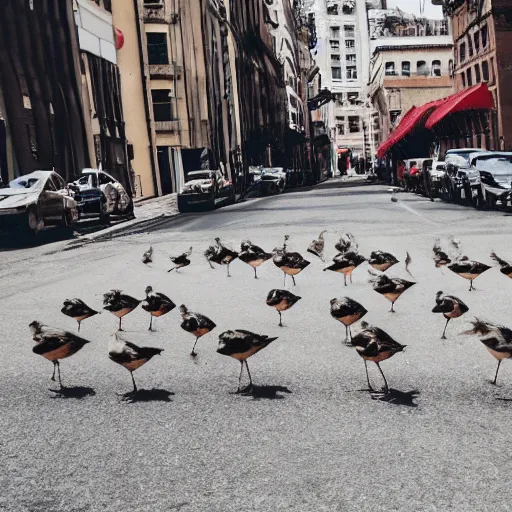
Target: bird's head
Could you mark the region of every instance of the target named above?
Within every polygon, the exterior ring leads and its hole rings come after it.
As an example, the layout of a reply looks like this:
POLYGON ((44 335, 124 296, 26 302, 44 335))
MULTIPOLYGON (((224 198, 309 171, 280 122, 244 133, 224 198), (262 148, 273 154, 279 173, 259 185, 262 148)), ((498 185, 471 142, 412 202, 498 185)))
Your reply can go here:
POLYGON ((336 300, 338 299, 334 298, 330 300, 330 305, 332 306, 338 301, 336 300))
POLYGON ((179 308, 180 314, 185 315, 188 313, 188 308, 184 305, 183 304, 179 306, 179 308))
POLYGON ((146 296, 147 296, 153 292, 153 290, 152 286, 147 286, 145 290, 146 296))
POLYGON ((489 333, 493 329, 493 325, 487 322, 481 320, 475 317, 475 320, 471 322, 472 328, 462 333, 467 335, 476 334, 484 335, 489 333))
POLYGON ((443 291, 438 291, 436 294, 436 301, 439 301, 441 298, 443 294, 443 291))
POLYGON ((39 334, 41 332, 42 328, 42 323, 36 320, 33 320, 29 325, 29 327, 33 335, 39 334))
POLYGON ((152 253, 153 252, 153 248, 151 245, 148 250, 149 253, 152 253))
POLYGON ((363 330, 368 328, 369 326, 368 322, 364 321, 362 321, 360 325, 363 330))
POLYGON ((220 243, 220 239, 221 238, 217 237, 213 240, 218 244, 220 243))
POLYGON ((189 252, 192 253, 193 249, 192 245, 189 249, 189 252))

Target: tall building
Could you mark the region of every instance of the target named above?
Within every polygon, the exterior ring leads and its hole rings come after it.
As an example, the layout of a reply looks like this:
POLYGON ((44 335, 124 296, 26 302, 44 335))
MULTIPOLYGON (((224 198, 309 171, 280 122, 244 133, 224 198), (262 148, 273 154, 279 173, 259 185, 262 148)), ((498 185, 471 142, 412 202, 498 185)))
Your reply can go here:
POLYGON ((311 2, 309 7, 315 18, 318 43, 314 53, 322 78, 322 87, 329 89, 335 98, 333 103, 328 104, 327 121, 334 147, 334 152, 340 155, 351 153, 352 157, 370 157, 368 131, 369 108, 366 100, 369 75, 369 59, 367 5, 365 0, 316 0, 311 2))

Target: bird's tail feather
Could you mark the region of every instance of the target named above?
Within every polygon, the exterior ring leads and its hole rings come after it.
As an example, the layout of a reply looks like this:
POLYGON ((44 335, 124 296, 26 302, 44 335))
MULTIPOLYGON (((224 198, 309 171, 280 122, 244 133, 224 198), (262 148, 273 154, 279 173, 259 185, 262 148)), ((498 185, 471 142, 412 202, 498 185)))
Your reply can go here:
POLYGON ((493 250, 490 255, 490 257, 500 265, 502 266, 506 266, 510 263, 505 260, 501 259, 493 250))

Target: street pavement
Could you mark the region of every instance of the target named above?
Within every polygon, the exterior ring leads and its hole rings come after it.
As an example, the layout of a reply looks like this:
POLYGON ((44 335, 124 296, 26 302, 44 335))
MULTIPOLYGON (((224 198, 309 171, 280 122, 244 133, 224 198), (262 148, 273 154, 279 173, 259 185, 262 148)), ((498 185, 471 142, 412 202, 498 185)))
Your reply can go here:
MULTIPOLYGON (((4 252, 0 261, 2 318, 0 340, 3 363, 0 375, 0 511, 43 512, 268 511, 509 511, 510 505, 512 366, 505 360, 496 386, 491 385, 497 363, 477 338, 460 334, 474 316, 511 326, 510 303, 512 283, 494 267, 475 281, 476 291, 468 292, 469 283, 448 270, 435 269, 431 252, 435 238, 458 237, 467 256, 490 264, 490 250, 512 260, 511 216, 498 212, 482 212, 399 193, 395 204, 385 187, 371 185, 347 187, 339 180, 332 180, 310 190, 246 202, 208 213, 179 215, 152 232, 126 236, 65 251, 62 244, 4 252), (28 324, 33 320, 76 331, 76 323, 59 312, 64 299, 78 296, 92 307, 101 308, 101 293, 115 287, 141 299, 148 285, 214 320, 218 328, 198 342, 199 357, 189 357, 194 337, 181 329, 178 309, 156 321, 157 333, 148 333, 149 315, 139 308, 124 318, 125 338, 135 343, 163 348, 164 352, 133 374, 143 392, 130 404, 117 395, 131 390, 130 373, 107 358, 107 345, 118 320, 107 311, 83 323, 81 334, 92 342, 60 365, 66 394, 50 392, 52 363, 33 353, 28 324), (389 313, 390 302, 370 289, 366 263, 354 272, 354 283, 344 288, 342 275, 322 271, 325 265, 306 251, 308 244, 326 228, 326 259, 335 255, 334 244, 340 233, 353 232, 364 255, 376 249, 392 252, 402 261, 387 274, 409 278, 402 263, 408 250, 412 258, 410 270, 418 282, 396 302, 396 314, 389 313), (283 316, 285 327, 278 327, 278 313, 264 304, 269 289, 282 287, 282 274, 270 261, 261 267, 256 281, 250 267, 236 260, 227 279, 225 268, 210 269, 202 253, 216 236, 236 248, 245 237, 268 250, 282 244, 284 234, 290 235, 289 248, 299 251, 313 263, 298 278, 293 292, 304 298, 283 316), (367 391, 363 363, 356 351, 343 345, 344 327, 329 316, 329 299, 349 295, 370 310, 365 320, 384 329, 407 349, 381 365, 393 390, 390 400, 374 400, 367 391), (239 363, 215 352, 218 334, 235 327, 280 338, 248 361, 256 388, 253 396, 236 395, 239 363), (461 298, 471 309, 465 317, 450 322, 447 341, 440 339, 445 319, 431 313, 438 289, 461 298), (171 256, 193 247, 192 264, 179 273, 167 273, 171 256), (152 267, 142 265, 140 256, 152 244, 156 255, 152 267)), ((375 387, 381 384, 376 367, 369 364, 375 387)))

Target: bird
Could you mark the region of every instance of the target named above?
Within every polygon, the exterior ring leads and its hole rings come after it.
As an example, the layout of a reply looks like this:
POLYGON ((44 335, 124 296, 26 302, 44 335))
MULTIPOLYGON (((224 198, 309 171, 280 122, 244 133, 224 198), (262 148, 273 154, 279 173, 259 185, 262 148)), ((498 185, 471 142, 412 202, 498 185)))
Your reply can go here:
POLYGON ((468 307, 463 301, 456 297, 448 295, 443 296, 443 291, 438 291, 436 295, 436 305, 431 312, 436 313, 443 313, 443 316, 447 319, 441 339, 446 339, 445 335, 447 326, 449 322, 452 318, 457 318, 469 311, 468 307))
POLYGON ((413 277, 410 271, 409 272, 409 267, 412 261, 412 259, 409 253, 410 252, 406 252, 405 265, 405 269, 407 273, 413 277))
POLYGON ((506 276, 512 279, 512 264, 509 262, 500 258, 497 254, 493 251, 490 256, 495 261, 500 265, 500 272, 506 276))
POLYGON ((391 201, 396 203, 397 201, 398 203, 398 200, 396 196, 396 190, 393 190, 392 192, 391 201))
POLYGON ((343 324, 346 330, 346 334, 345 343, 347 343, 351 337, 351 331, 350 326, 362 318, 367 314, 366 308, 356 301, 348 297, 344 297, 340 299, 334 298, 330 301, 331 308, 330 309, 331 316, 343 324))
POLYGON ((266 301, 266 305, 273 307, 278 311, 280 320, 278 325, 282 327, 282 312, 287 310, 294 306, 301 298, 301 297, 294 294, 286 290, 278 289, 272 289, 268 294, 266 301))
POLYGON ((337 254, 333 259, 334 263, 322 270, 326 271, 328 270, 344 274, 344 283, 347 287, 347 277, 348 275, 352 284, 352 274, 355 269, 366 260, 363 256, 356 252, 352 251, 337 254))
POLYGON ((399 343, 383 330, 378 327, 370 327, 367 322, 360 323, 363 330, 352 337, 351 343, 355 348, 364 361, 368 385, 370 391, 374 391, 370 382, 367 365, 367 361, 371 361, 375 362, 384 380, 385 386, 384 394, 389 393, 389 387, 384 374, 380 366, 380 362, 389 359, 397 353, 403 351, 406 346, 399 343))
POLYGON ((151 245, 148 250, 143 254, 142 261, 145 264, 152 263, 153 259, 152 261, 153 249, 151 245))
POLYGON ((335 245, 335 249, 339 251, 339 253, 344 253, 350 250, 357 252, 358 248, 358 245, 356 241, 354 236, 350 233, 346 233, 340 237, 339 241, 335 245))
POLYGON ((288 252, 286 243, 289 239, 289 235, 285 235, 285 240, 284 245, 280 248, 275 248, 273 252, 273 263, 284 272, 284 286, 286 283, 286 275, 291 275, 295 287, 296 284, 294 276, 298 274, 308 266, 310 265, 310 262, 306 260, 297 252, 288 252))
POLYGON ((195 357, 197 354, 195 350, 196 345, 200 337, 201 337, 212 331, 217 325, 210 319, 204 315, 197 313, 190 312, 186 306, 182 304, 179 308, 182 318, 181 328, 194 335, 196 339, 192 349, 191 356, 195 357))
POLYGON ((191 262, 189 258, 192 252, 193 247, 189 247, 191 248, 187 251, 175 257, 171 256, 170 258, 172 262, 175 266, 167 271, 168 273, 172 271, 172 270, 176 270, 177 273, 180 268, 182 268, 188 266, 191 262))
POLYGON ((496 385, 498 373, 501 363, 505 359, 512 358, 512 330, 506 327, 489 323, 476 318, 472 323, 472 328, 462 334, 471 334, 484 335, 480 340, 491 354, 498 360, 498 363, 494 380, 492 384, 496 385))
POLYGON ((152 286, 147 286, 145 291, 146 297, 141 306, 144 310, 150 313, 150 324, 148 330, 153 332, 152 323, 153 317, 160 317, 172 311, 176 306, 170 298, 163 294, 158 292, 154 292, 152 286))
POLYGON ((130 373, 134 389, 123 396, 131 396, 138 391, 133 374, 134 371, 146 363, 156 355, 160 355, 163 349, 150 347, 140 347, 135 344, 120 338, 116 332, 109 341, 108 354, 110 359, 116 363, 126 368, 130 373))
POLYGON ((245 240, 241 242, 241 251, 238 256, 241 261, 253 267, 254 271, 254 276, 257 280, 257 268, 271 258, 273 254, 265 252, 262 248, 258 246, 253 244, 250 240, 245 240))
POLYGON ((469 291, 475 289, 473 285, 473 281, 483 273, 491 268, 489 265, 475 261, 471 260, 466 256, 462 256, 453 262, 454 263, 449 264, 447 268, 458 275, 470 281, 470 286, 469 291))
POLYGON ((256 334, 245 330, 238 329, 236 330, 228 330, 219 335, 219 341, 217 351, 220 354, 232 357, 241 363, 241 368, 239 378, 239 383, 237 393, 246 392, 250 390, 253 386, 252 379, 247 362, 247 359, 267 346, 278 338, 269 336, 256 334), (241 381, 244 365, 245 364, 249 378, 249 384, 245 389, 241 390, 241 381))
MULTIPOLYGON (((221 243, 220 238, 215 238, 216 246, 214 248, 215 252, 208 257, 207 256, 208 261, 222 265, 227 265, 227 276, 230 277, 229 268, 230 263, 235 259, 238 258, 238 253, 232 250, 225 246, 221 243)), ((207 252, 211 249, 209 248, 207 252)))
POLYGON ((324 236, 324 235, 327 231, 328 230, 323 230, 319 235, 318 239, 312 241, 307 250, 307 252, 308 252, 320 258, 322 260, 320 261, 325 261, 324 258, 323 254, 325 245, 324 236))
POLYGON ((369 281, 373 284, 373 290, 387 298, 392 304, 390 312, 395 312, 394 308, 394 304, 402 294, 416 283, 399 278, 390 278, 384 274, 376 276, 369 281))
POLYGON ((445 266, 451 263, 452 261, 448 255, 447 254, 447 253, 442 250, 438 239, 436 241, 433 247, 434 256, 434 260, 436 268, 441 268, 439 267, 445 266))
POLYGON ((70 317, 74 319, 78 322, 78 332, 80 332, 81 322, 99 313, 98 312, 86 305, 81 299, 77 298, 64 300, 63 306, 61 312, 65 315, 70 317))
POLYGON ((64 330, 47 326, 36 320, 29 324, 33 339, 36 343, 32 350, 36 354, 40 355, 52 362, 54 366, 51 380, 55 381, 56 370, 58 374, 58 381, 61 389, 62 385, 59 360, 69 357, 75 354, 91 341, 64 330))
POLYGON ((391 267, 399 262, 397 258, 391 254, 383 251, 378 250, 372 252, 368 261, 373 268, 382 272, 387 271, 391 267))
POLYGON ((216 246, 211 245, 205 250, 204 255, 206 259, 209 264, 211 269, 215 269, 215 268, 212 264, 212 258, 216 256, 217 250, 218 250, 216 246))
POLYGON ((114 315, 119 318, 119 326, 118 330, 122 332, 122 318, 137 308, 141 301, 130 296, 122 293, 121 290, 114 289, 102 295, 104 298, 103 302, 105 310, 109 311, 114 315))

